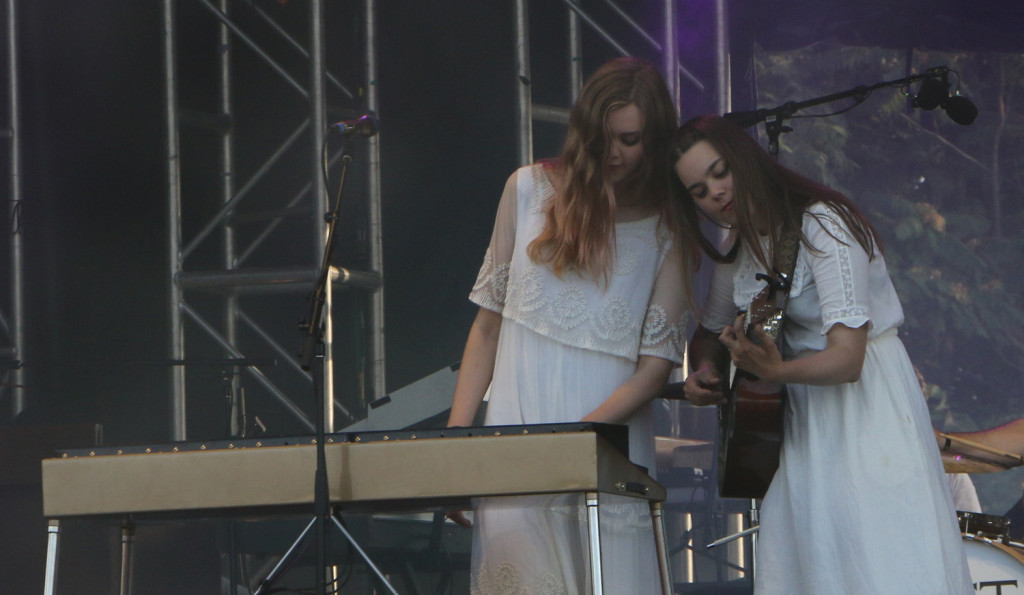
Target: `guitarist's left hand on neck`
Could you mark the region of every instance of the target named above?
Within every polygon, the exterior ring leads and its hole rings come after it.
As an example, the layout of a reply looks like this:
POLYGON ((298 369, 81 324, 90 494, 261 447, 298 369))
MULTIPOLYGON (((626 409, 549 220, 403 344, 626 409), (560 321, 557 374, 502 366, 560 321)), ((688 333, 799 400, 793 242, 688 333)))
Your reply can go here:
POLYGON ((754 338, 748 338, 743 330, 745 325, 744 316, 738 316, 733 325, 725 328, 719 336, 719 340, 729 351, 731 359, 735 366, 748 372, 766 381, 779 382, 786 382, 782 377, 785 363, 774 340, 758 325, 754 325, 750 332, 754 338))

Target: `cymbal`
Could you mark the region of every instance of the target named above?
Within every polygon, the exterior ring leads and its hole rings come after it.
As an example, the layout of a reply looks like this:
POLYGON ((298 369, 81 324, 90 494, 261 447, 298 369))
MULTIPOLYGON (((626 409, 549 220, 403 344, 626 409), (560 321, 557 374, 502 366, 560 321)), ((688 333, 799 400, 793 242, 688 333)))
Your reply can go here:
POLYGON ((713 446, 712 442, 705 440, 655 436, 655 453, 656 463, 659 469, 667 469, 681 467, 709 467, 711 462, 713 446))
POLYGON ((656 436, 655 439, 656 452, 660 454, 670 454, 678 448, 695 447, 708 446, 712 442, 705 440, 700 440, 683 438, 660 436, 656 436))
POLYGON ((947 473, 987 473, 1004 471, 1016 466, 1018 464, 1009 464, 987 461, 965 455, 947 452, 942 452, 942 458, 944 469, 947 473))
POLYGON ((1024 458, 1020 455, 991 447, 961 437, 939 432, 938 436, 946 440, 946 446, 941 451, 944 468, 947 473, 979 473, 998 472, 1022 465, 1024 458), (972 450, 971 454, 965 454, 965 451, 972 450))

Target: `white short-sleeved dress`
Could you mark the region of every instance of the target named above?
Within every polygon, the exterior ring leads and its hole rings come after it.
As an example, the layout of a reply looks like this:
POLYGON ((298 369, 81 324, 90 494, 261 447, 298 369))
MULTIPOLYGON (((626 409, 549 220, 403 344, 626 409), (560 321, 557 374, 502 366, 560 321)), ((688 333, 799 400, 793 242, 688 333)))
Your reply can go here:
MULTIPOLYGON (((867 352, 859 381, 829 386, 788 385, 780 466, 763 500, 755 590, 756 594, 960 594, 973 592, 956 516, 924 399, 909 358, 896 332, 904 314, 880 253, 870 260, 835 212, 819 202, 804 214, 802 230, 818 253, 800 245, 783 334, 783 356, 791 360, 826 348, 826 333, 837 323, 853 328, 869 325, 867 352)), ((703 324, 711 331, 721 331, 764 285, 754 278, 759 269, 748 251, 741 250, 734 263, 716 268, 703 324)))
MULTIPOLYGON (((650 354, 680 363, 688 313, 678 261, 671 254, 671 238, 654 217, 616 224, 615 262, 606 284, 570 271, 558 279, 549 267, 532 262, 526 248, 542 229, 553 188, 542 165, 521 167, 509 180, 499 206, 493 236, 470 300, 503 316, 485 423, 491 425, 577 422, 593 410, 634 373, 638 355, 650 354)), ((581 495, 492 498, 475 503, 472 593, 573 594, 591 592, 585 514, 581 495)), ((605 593, 659 593, 656 558, 647 503, 628 500, 610 506, 601 500, 601 531, 605 593)), ((652 413, 648 405, 628 420, 630 459, 654 472, 652 413)))

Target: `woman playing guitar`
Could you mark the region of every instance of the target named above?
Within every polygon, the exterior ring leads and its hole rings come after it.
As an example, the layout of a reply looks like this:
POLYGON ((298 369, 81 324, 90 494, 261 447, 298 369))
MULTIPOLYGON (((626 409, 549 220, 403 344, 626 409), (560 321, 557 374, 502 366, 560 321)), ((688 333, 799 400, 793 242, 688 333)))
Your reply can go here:
POLYGON ((728 362, 760 379, 787 385, 779 466, 763 499, 755 583, 758 595, 808 593, 973 593, 956 517, 925 404, 912 365, 897 332, 904 316, 873 229, 848 198, 782 167, 738 126, 716 116, 703 116, 683 124, 676 141, 676 169, 690 208, 731 230, 732 249, 724 256, 704 241, 705 250, 718 262, 707 301, 689 350, 692 372, 685 382, 686 397, 698 406, 722 402, 728 362), (778 347, 758 324, 746 329, 746 316, 738 317, 771 278, 786 229, 798 230, 799 244, 778 347))

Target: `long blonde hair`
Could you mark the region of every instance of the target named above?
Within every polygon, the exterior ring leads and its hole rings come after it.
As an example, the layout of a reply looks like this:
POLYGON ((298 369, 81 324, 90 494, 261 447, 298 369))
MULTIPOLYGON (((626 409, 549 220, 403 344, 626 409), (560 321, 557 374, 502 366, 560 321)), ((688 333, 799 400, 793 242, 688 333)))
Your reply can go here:
POLYGON ((614 256, 615 197, 605 190, 604 166, 610 145, 607 118, 611 111, 631 104, 636 105, 643 115, 641 142, 644 150, 642 162, 630 181, 634 189, 632 193, 639 201, 635 204, 661 214, 661 223, 667 226, 676 238, 679 251, 695 260, 696 250, 682 250, 682 219, 678 209, 680 201, 672 183, 671 140, 678 120, 670 95, 661 74, 649 63, 633 58, 619 58, 603 65, 586 82, 571 112, 567 137, 561 155, 548 167, 554 167, 560 184, 547 212, 544 228, 528 247, 528 255, 536 262, 548 263, 559 277, 567 271, 588 272, 598 278, 607 278, 614 256))

